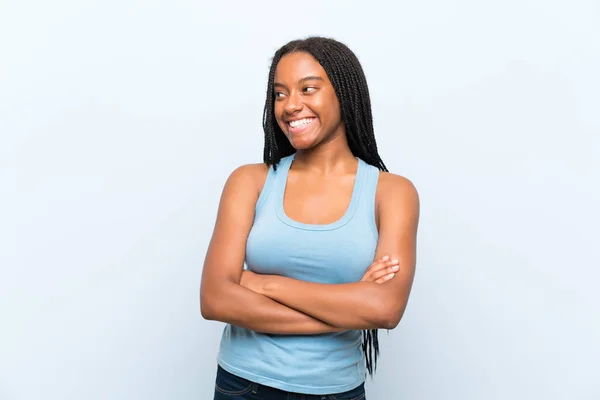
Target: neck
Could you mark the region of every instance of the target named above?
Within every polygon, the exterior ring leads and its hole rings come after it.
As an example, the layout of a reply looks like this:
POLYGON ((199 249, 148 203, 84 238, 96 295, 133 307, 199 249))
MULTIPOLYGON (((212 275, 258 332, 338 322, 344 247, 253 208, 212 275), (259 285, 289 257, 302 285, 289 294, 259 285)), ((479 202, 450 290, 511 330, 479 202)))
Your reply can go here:
POLYGON ((356 158, 352 153, 349 147, 346 136, 343 131, 331 137, 331 139, 318 145, 313 148, 302 150, 298 150, 294 158, 294 163, 299 167, 309 169, 323 175, 351 172, 356 170, 357 166, 357 162, 356 158))

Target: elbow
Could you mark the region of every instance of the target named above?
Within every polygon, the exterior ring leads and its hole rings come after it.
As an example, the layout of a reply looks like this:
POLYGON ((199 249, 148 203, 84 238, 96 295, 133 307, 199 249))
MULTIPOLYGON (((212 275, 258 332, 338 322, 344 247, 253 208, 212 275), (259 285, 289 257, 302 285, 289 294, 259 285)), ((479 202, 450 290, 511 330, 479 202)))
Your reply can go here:
POLYGON ((382 298, 373 313, 374 317, 372 323, 379 329, 384 329, 391 330, 397 327, 403 315, 405 307, 401 304, 398 304, 394 301, 390 301, 389 298, 382 298))
POLYGON ((214 312, 211 307, 208 306, 203 303, 205 302, 201 302, 200 310, 201 314, 202 317, 206 320, 214 320, 214 312))
POLYGON ((202 317, 206 320, 214 320, 214 312, 212 308, 208 305, 207 305, 205 300, 203 298, 201 301, 200 308, 200 312, 202 317))
POLYGON ((210 320, 226 322, 231 315, 233 309, 231 301, 227 301, 233 297, 231 291, 234 286, 226 281, 224 282, 213 283, 210 285, 204 285, 200 291, 200 310, 202 317, 206 320, 210 320))
POLYGON ((391 330, 396 328, 399 324, 402 318, 406 308, 408 300, 408 296, 400 295, 397 290, 390 290, 382 285, 375 285, 371 287, 373 290, 370 294, 371 301, 370 306, 372 318, 371 321, 375 328, 391 330))
POLYGON ((200 298, 200 308, 201 316, 206 320, 216 320, 218 312, 217 307, 217 303, 214 298, 214 296, 211 296, 203 291, 202 290, 200 298))
POLYGON ((381 316, 379 322, 379 327, 380 329, 384 329, 391 330, 397 327, 400 321, 402 316, 401 313, 397 312, 388 312, 384 313, 383 312, 381 316))

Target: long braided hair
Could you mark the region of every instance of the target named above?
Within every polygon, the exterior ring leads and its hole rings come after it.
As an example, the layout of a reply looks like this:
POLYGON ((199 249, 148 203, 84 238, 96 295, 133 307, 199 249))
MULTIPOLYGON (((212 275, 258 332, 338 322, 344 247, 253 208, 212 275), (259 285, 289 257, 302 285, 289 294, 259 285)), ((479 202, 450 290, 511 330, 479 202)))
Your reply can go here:
MULTIPOLYGON (((275 94, 274 87, 275 70, 281 58, 287 54, 297 52, 304 52, 313 56, 325 70, 332 84, 340 104, 342 120, 350 149, 354 156, 359 158, 382 171, 388 171, 378 153, 374 132, 369 92, 365 75, 359 61, 356 56, 346 45, 330 38, 318 37, 310 37, 305 39, 291 41, 275 52, 269 72, 268 85, 263 116, 263 127, 265 136, 264 153, 263 158, 265 163, 276 168, 281 158, 291 155, 296 151, 282 131, 275 118, 274 109, 275 94)), ((379 354, 378 334, 377 329, 363 331, 362 347, 366 360, 366 367, 369 374, 373 376, 379 354)))

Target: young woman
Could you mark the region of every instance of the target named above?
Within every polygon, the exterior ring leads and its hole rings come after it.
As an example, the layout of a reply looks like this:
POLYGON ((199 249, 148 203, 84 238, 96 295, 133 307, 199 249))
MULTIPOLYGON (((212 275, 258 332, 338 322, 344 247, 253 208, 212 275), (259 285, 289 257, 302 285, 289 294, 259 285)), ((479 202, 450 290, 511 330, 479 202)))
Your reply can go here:
POLYGON ((241 166, 230 175, 223 190, 214 231, 206 256, 201 283, 201 311, 204 318, 227 323, 221 339, 214 399, 363 399, 366 373, 373 374, 378 353, 377 328, 393 329, 399 323, 407 304, 415 272, 419 198, 410 180, 388 172, 378 153, 374 135, 368 86, 359 61, 348 47, 332 39, 312 37, 288 43, 275 53, 269 75, 263 122, 265 136, 264 163, 241 166))

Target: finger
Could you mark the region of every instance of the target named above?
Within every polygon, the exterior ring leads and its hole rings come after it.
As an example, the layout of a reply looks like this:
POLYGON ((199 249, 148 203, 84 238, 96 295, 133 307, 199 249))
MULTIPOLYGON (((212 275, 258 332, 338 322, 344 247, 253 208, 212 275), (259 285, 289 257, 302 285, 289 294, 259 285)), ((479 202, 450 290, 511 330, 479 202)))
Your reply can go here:
POLYGON ((379 268, 381 268, 381 263, 388 261, 391 258, 388 256, 384 256, 379 259, 374 261, 373 262, 373 263, 366 268, 368 269, 365 269, 365 273, 363 274, 363 278, 365 278, 366 274, 367 276, 369 272, 379 268))
POLYGON ((390 273, 390 274, 385 275, 382 277, 374 281, 376 283, 383 283, 388 281, 394 277, 395 275, 394 273, 390 273))
POLYGON ((379 259, 375 260, 374 260, 372 264, 365 270, 365 272, 370 270, 384 262, 388 261, 390 257, 388 256, 384 256, 379 259))
POLYGON ((365 272, 361 278, 361 281, 374 281, 386 273, 385 270, 388 273, 396 272, 399 269, 395 268, 399 263, 397 259, 391 261, 387 255, 379 260, 372 263, 371 265, 365 272), (377 276, 372 275, 377 272, 377 276))
POLYGON ((394 274, 398 272, 400 268, 398 264, 389 263, 389 266, 383 267, 378 268, 368 272, 362 277, 361 281, 373 282, 389 274, 394 274))
POLYGON ((372 282, 389 273, 394 273, 399 270, 399 266, 397 260, 393 260, 385 263, 379 263, 374 265, 372 270, 366 271, 360 281, 367 281, 372 282))
POLYGON ((389 268, 399 264, 398 260, 386 260, 386 261, 374 263, 368 273, 370 273, 388 268, 389 268))
POLYGON ((390 266, 370 273, 368 277, 370 281, 374 281, 383 277, 389 274, 394 274, 398 272, 399 270, 399 265, 395 264, 397 265, 390 265, 390 266))

